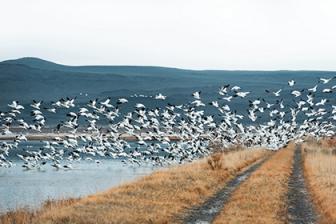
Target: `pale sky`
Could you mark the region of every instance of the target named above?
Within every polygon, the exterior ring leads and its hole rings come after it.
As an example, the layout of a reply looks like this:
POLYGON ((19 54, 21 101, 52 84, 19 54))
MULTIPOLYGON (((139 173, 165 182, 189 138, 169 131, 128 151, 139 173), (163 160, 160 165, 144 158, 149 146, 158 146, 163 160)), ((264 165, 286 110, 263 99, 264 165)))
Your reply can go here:
POLYGON ((31 56, 70 65, 104 64, 113 65, 151 65, 198 69, 240 69, 267 70, 290 69, 336 70, 336 0, 170 0, 0 0, 0 60, 31 56))

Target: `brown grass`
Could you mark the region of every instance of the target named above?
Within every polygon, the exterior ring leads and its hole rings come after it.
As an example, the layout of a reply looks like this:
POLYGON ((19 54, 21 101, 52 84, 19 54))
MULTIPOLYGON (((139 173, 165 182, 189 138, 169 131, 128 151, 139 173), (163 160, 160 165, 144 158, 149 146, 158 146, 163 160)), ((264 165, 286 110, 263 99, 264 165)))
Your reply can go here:
MULTIPOLYGON (((183 213, 186 209, 203 202, 207 198, 212 195, 223 186, 226 182, 243 169, 254 162, 264 157, 269 153, 264 150, 245 150, 214 156, 219 158, 216 162, 215 168, 208 164, 208 159, 197 161, 190 164, 175 167, 161 171, 158 171, 137 181, 114 188, 108 191, 90 196, 64 206, 56 206, 51 209, 44 209, 36 214, 27 222, 26 219, 17 219, 19 223, 86 223, 84 224, 97 223, 101 224, 108 223, 168 223, 175 222, 177 215, 183 213)), ((12 215, 12 221, 18 215, 23 218, 25 216, 14 212, 12 215)), ((10 222, 5 222, 0 218, 0 223, 12 223, 10 222)))
POLYGON ((320 223, 336 223, 336 178, 336 157, 334 152, 336 151, 336 144, 335 139, 329 139, 320 141, 317 142, 311 141, 305 144, 304 145, 304 162, 305 176, 307 180, 308 186, 313 198, 314 203, 316 206, 320 214, 320 223))
POLYGON ((288 187, 288 183, 292 168, 294 149, 294 145, 290 144, 287 148, 279 151, 275 154, 256 171, 251 175, 249 179, 242 184, 233 194, 231 198, 214 222, 215 224, 224 223, 244 223, 255 224, 270 223, 274 224, 279 223, 286 223, 286 218, 287 206, 286 206, 288 187))
POLYGON ((0 224, 28 224, 33 223, 34 220, 39 217, 39 215, 46 211, 47 211, 67 206, 71 205, 78 201, 80 199, 69 198, 68 199, 60 200, 48 200, 44 202, 40 210, 36 211, 31 210, 23 208, 12 211, 0 216, 0 224))
POLYGON ((224 165, 222 159, 223 161, 223 153, 215 153, 211 155, 207 160, 207 162, 211 169, 214 170, 222 169, 223 165, 224 165))

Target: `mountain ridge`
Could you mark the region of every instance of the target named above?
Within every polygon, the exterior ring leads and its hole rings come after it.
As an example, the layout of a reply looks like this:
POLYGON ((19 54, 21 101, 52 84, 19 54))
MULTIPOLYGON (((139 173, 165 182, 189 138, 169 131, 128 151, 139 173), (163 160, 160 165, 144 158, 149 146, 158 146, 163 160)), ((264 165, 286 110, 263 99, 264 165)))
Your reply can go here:
MULTIPOLYGON (((0 100, 0 108, 6 105, 13 100, 20 100, 21 102, 28 103, 35 99, 44 100, 45 102, 57 100, 62 97, 73 97, 78 96, 78 101, 84 102, 97 97, 101 98, 110 97, 130 97, 130 94, 136 94, 154 95, 160 93, 167 95, 170 103, 182 103, 190 100, 191 93, 195 91, 202 91, 202 98, 205 100, 219 100, 211 97, 215 96, 221 86, 228 84, 240 86, 245 91, 251 91, 253 95, 260 97, 265 97, 265 89, 275 90, 288 88, 287 81, 293 79, 298 80, 296 88, 302 88, 301 86, 309 86, 317 81, 321 77, 332 77, 336 75, 336 72, 318 71, 241 71, 219 70, 187 70, 161 67, 127 66, 86 67, 66 66, 35 58, 24 58, 17 60, 9 60, 0 62, 0 87, 1 91, 0 100)), ((137 98, 141 102, 147 99, 137 98)))
POLYGON ((116 69, 166 69, 164 70, 195 72, 197 73, 202 72, 215 72, 213 73, 222 72, 336 72, 331 70, 307 70, 303 69, 297 70, 284 69, 266 70, 261 70, 249 69, 245 70, 239 69, 234 70, 230 69, 196 69, 182 68, 162 66, 148 65, 88 65, 67 65, 36 57, 22 57, 15 59, 11 59, 0 61, 0 64, 19 64, 28 66, 34 68, 39 68, 43 69, 52 70, 83 71, 83 69, 87 69, 93 71, 91 72, 96 72, 101 73, 98 71, 94 71, 93 68, 116 69))
MULTIPOLYGON (((21 57, 23 58, 5 60, 0 62, 0 64, 17 64, 29 66, 29 67, 43 69, 53 71, 51 70, 64 71, 80 72, 101 73, 112 73, 117 72, 121 70, 135 70, 138 72, 142 70, 142 72, 147 72, 153 69, 158 69, 167 71, 172 72, 180 71, 185 72, 198 72, 198 70, 184 69, 168 67, 158 66, 149 66, 143 65, 145 66, 131 65, 65 65, 46 60, 40 58, 32 57, 21 57)), ((132 71, 133 74, 136 71, 132 71)))

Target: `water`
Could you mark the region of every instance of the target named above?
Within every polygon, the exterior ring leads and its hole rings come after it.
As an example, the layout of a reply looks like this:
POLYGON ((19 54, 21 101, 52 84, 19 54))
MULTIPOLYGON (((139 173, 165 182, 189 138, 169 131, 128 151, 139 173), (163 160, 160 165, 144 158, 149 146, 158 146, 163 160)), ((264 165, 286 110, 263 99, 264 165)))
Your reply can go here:
POLYGON ((16 166, 11 168, 0 168, 0 212, 4 212, 10 210, 23 207, 38 208, 42 202, 48 199, 60 199, 72 197, 80 197, 109 189, 110 188, 141 177, 154 171, 152 167, 132 167, 123 165, 120 160, 110 160, 102 160, 102 163, 98 165, 92 162, 87 161, 83 161, 73 164, 74 170, 61 170, 57 171, 51 167, 47 166, 43 171, 34 170, 26 171, 22 171, 21 162, 15 160, 16 166))

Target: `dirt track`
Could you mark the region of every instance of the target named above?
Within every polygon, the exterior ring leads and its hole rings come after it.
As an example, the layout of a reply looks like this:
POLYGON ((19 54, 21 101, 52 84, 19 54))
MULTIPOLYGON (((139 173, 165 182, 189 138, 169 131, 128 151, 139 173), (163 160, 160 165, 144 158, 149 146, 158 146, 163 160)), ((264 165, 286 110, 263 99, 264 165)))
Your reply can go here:
POLYGON ((317 216, 306 188, 305 183, 303 172, 302 159, 301 145, 297 145, 295 151, 294 158, 293 171, 289 181, 288 203, 288 219, 289 223, 298 224, 305 224, 316 223, 317 219, 317 216))
MULTIPOLYGON (((302 158, 301 145, 296 145, 293 161, 292 175, 289 177, 288 188, 288 199, 287 203, 288 207, 287 214, 287 222, 294 224, 308 224, 317 223, 318 217, 311 200, 305 184, 303 169, 302 158)), ((265 162, 267 158, 253 165, 245 171, 233 179, 217 193, 200 206, 192 208, 182 219, 182 223, 196 223, 201 224, 212 223, 216 217, 230 200, 231 196, 238 187, 255 171, 265 162)))
POLYGON ((211 223, 223 208, 225 204, 229 201, 231 195, 239 185, 243 182, 256 170, 269 158, 267 158, 256 163, 250 167, 242 173, 238 175, 233 179, 222 189, 212 197, 207 200, 206 202, 201 205, 190 210, 190 211, 186 216, 182 218, 183 223, 198 224, 202 224, 211 223))

